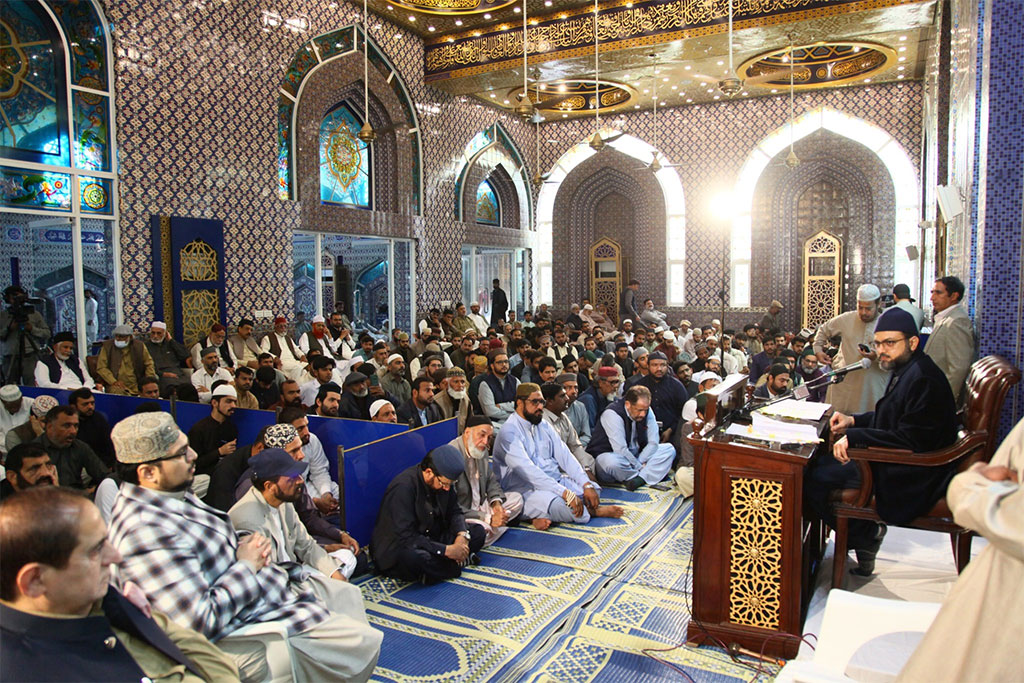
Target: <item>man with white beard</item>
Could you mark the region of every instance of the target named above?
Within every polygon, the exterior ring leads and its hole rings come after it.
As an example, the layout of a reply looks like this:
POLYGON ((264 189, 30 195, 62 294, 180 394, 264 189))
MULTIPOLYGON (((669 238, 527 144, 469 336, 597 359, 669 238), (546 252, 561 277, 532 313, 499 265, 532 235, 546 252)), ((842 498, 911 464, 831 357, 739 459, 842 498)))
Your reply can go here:
MULTIPOLYGON (((445 419, 458 416, 458 433, 462 435, 467 423, 467 419, 473 412, 471 401, 467 398, 467 390, 468 382, 465 371, 458 367, 453 367, 445 371, 445 386, 444 390, 439 389, 434 398, 434 403, 440 408, 445 419)), ((487 424, 491 424, 489 418, 487 424)))
POLYGON ((458 480, 457 487, 459 504, 464 514, 467 524, 480 524, 486 532, 485 548, 495 542, 507 529, 509 522, 516 520, 523 512, 523 499, 521 494, 514 492, 504 493, 490 464, 490 444, 494 434, 490 419, 485 416, 473 415, 467 418, 465 430, 448 444, 459 449, 465 459, 465 470, 458 480))

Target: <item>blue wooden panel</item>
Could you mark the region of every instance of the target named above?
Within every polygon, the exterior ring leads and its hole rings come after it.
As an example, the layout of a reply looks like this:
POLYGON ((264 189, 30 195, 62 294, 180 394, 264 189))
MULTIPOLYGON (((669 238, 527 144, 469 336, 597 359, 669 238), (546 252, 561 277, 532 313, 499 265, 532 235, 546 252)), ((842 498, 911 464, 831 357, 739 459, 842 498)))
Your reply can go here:
POLYGON ((211 409, 209 404, 196 403, 181 401, 175 402, 175 419, 180 429, 186 433, 199 421, 209 415, 211 409))
POLYGON ((170 412, 170 402, 166 400, 147 399, 135 397, 104 394, 93 392, 96 400, 96 409, 106 417, 111 427, 127 417, 136 414, 139 404, 157 402, 163 411, 170 412))
POLYGON ((369 542, 385 490, 395 476, 406 468, 419 462, 429 451, 454 439, 457 435, 457 417, 362 445, 344 452, 344 474, 343 489, 345 513, 344 527, 361 545, 369 542))
POLYGON ((329 463, 331 477, 333 481, 338 481, 338 447, 341 446, 347 450, 367 443, 408 431, 408 425, 401 425, 343 418, 332 418, 309 415, 309 430, 320 439, 329 463))
POLYGON ((248 409, 237 409, 230 420, 238 427, 238 447, 253 443, 260 431, 265 427, 276 422, 276 415, 275 411, 248 409))

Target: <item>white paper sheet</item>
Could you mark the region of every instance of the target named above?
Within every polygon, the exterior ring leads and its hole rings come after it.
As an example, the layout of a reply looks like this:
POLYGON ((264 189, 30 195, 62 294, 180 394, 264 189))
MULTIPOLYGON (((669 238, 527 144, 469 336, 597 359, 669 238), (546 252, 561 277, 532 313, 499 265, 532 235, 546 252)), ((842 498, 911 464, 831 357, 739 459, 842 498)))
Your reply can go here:
POLYGON ((803 444, 810 443, 820 443, 815 426, 785 422, 772 419, 754 412, 751 425, 744 425, 732 424, 727 427, 726 434, 761 440, 786 444, 791 443, 803 444))
POLYGON ((818 421, 831 406, 832 404, 801 401, 787 399, 757 410, 766 415, 772 415, 777 417, 818 421))

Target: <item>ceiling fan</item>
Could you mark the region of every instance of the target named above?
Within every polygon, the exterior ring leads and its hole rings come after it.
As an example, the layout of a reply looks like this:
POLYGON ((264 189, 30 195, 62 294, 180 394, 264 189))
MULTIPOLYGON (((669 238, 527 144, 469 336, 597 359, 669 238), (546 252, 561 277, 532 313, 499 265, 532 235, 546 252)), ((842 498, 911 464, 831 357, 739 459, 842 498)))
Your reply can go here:
MULTIPOLYGON (((788 154, 782 162, 773 163, 772 166, 785 166, 790 169, 794 169, 800 165, 801 161, 795 152, 794 146, 795 140, 795 132, 793 124, 795 117, 794 94, 795 96, 794 73, 795 69, 794 58, 794 46, 791 39, 786 60, 789 64, 789 118, 791 134, 788 154)), ((777 78, 781 70, 776 70, 771 73, 772 78, 777 78)))
POLYGON ((368 25, 368 13, 367 0, 364 0, 363 26, 364 78, 364 122, 357 134, 358 139, 368 145, 377 139, 377 135, 370 123, 370 118, 368 104, 368 50, 369 46, 368 25))
MULTIPOLYGON (((652 70, 653 82, 653 96, 654 100, 653 113, 653 145, 654 149, 652 163, 633 169, 635 170, 648 170, 653 173, 657 173, 664 168, 673 168, 680 165, 674 164, 662 164, 659 159, 658 142, 658 107, 659 103, 658 92, 658 71, 656 63, 652 70)), ((654 58, 657 56, 651 53, 650 57, 654 58)))

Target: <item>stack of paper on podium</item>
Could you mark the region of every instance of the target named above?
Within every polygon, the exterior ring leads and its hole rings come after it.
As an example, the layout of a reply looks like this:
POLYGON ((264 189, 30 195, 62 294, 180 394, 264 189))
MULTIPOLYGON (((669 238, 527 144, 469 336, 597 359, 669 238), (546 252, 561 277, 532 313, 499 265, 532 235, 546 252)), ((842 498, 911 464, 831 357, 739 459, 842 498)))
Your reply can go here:
POLYGON ((814 425, 786 422, 770 418, 754 411, 751 415, 753 422, 749 425, 730 424, 725 434, 752 439, 789 444, 819 443, 821 440, 814 425))
POLYGON ((832 404, 801 401, 793 399, 788 399, 757 409, 766 415, 772 415, 777 417, 815 421, 819 420, 832 404))

